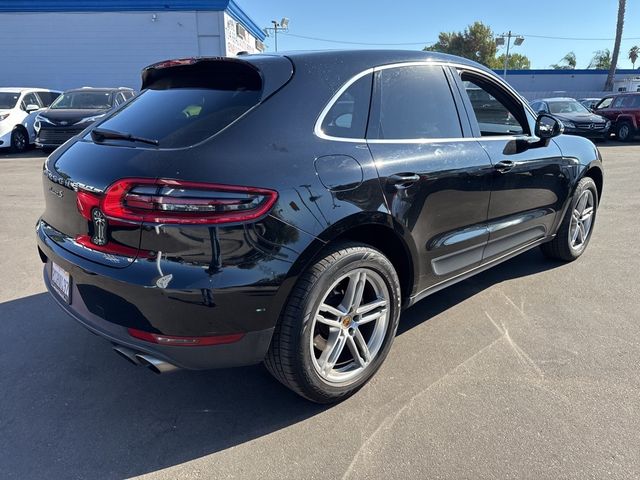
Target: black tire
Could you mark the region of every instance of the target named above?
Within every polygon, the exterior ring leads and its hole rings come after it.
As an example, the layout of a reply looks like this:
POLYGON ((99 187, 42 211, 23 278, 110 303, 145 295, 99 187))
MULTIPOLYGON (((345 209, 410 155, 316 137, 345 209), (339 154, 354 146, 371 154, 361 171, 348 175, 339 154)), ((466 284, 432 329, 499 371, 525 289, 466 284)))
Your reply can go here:
POLYGON ((323 253, 321 258, 299 278, 281 315, 275 330, 269 350, 265 359, 266 368, 281 383, 300 395, 316 403, 330 403, 342 400, 354 393, 366 383, 376 372, 386 357, 393 342, 399 321, 401 296, 399 280, 392 264, 381 252, 368 246, 351 243, 341 243, 323 253), (333 384, 322 377, 314 365, 312 343, 317 336, 312 330, 315 323, 311 321, 320 305, 330 293, 335 282, 351 271, 362 271, 359 269, 372 270, 386 285, 388 297, 388 315, 382 342, 376 354, 357 377, 346 383, 333 384))
POLYGON ((14 129, 11 135, 11 151, 17 153, 21 153, 27 150, 29 146, 29 137, 27 132, 22 128, 19 127, 14 129))
POLYGON ((547 257, 568 262, 575 260, 583 254, 587 247, 595 225, 599 199, 597 188, 592 178, 586 177, 580 180, 572 197, 571 202, 559 227, 556 237, 551 241, 541 245, 541 250, 547 257), (593 210, 592 217, 588 232, 584 241, 576 248, 572 245, 570 234, 572 223, 572 217, 578 201, 586 190, 590 190, 593 200, 593 210))
POLYGON ((621 122, 616 128, 616 135, 619 141, 624 142, 628 142, 632 140, 634 136, 634 132, 633 125, 628 122, 621 122))

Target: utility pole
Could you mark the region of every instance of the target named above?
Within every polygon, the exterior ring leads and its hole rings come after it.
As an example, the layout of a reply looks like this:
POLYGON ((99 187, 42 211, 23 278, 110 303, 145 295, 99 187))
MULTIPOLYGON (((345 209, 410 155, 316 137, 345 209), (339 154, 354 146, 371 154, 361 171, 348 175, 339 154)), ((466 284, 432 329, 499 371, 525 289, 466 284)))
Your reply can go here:
POLYGON ((511 39, 515 38, 514 42, 514 46, 520 46, 524 41, 524 36, 520 35, 513 34, 511 30, 507 33, 503 33, 502 35, 498 35, 495 40, 497 46, 501 46, 505 45, 505 38, 506 40, 506 51, 504 63, 503 76, 506 80, 509 59, 511 39))
POLYGON ((271 22, 274 27, 267 27, 263 29, 264 33, 268 38, 270 36, 270 32, 273 32, 274 37, 275 49, 276 53, 278 50, 278 32, 280 31, 284 32, 288 31, 289 19, 285 17, 283 17, 280 22, 273 20, 271 22))

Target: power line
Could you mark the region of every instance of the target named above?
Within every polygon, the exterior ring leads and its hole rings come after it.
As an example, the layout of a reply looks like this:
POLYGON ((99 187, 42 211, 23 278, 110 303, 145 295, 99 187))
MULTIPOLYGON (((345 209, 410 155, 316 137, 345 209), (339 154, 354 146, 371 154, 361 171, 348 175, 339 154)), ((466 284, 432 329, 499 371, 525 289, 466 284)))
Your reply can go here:
POLYGON ((363 42, 347 41, 306 36, 289 33, 279 32, 288 36, 305 39, 332 43, 345 44, 359 45, 370 46, 396 46, 419 45, 426 45, 436 43, 435 41, 417 42, 393 43, 375 43, 363 42))
MULTIPOLYGON (((361 42, 324 38, 300 35, 291 33, 280 32, 284 35, 310 40, 330 43, 369 46, 402 46, 425 45, 430 45, 438 42, 433 40, 428 41, 412 42, 390 43, 361 42)), ((577 37, 568 37, 554 36, 523 34, 521 35, 532 38, 554 40, 577 41, 611 41, 616 40, 613 38, 599 38, 577 37)), ((624 37, 621 41, 633 41, 640 40, 640 37, 624 37)))

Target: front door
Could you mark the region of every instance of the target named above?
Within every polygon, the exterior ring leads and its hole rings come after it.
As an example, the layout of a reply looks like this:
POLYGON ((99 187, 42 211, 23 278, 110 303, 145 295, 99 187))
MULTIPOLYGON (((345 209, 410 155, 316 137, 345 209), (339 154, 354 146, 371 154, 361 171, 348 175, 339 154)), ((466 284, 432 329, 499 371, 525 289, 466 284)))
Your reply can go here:
POLYGON ((570 194, 569 161, 565 161, 559 148, 552 140, 546 143, 533 142, 534 119, 524 106, 522 100, 493 78, 480 72, 459 70, 459 85, 472 120, 472 125, 479 143, 489 156, 493 167, 491 197, 488 212, 489 240, 482 259, 487 262, 526 247, 554 233, 557 218, 570 194))

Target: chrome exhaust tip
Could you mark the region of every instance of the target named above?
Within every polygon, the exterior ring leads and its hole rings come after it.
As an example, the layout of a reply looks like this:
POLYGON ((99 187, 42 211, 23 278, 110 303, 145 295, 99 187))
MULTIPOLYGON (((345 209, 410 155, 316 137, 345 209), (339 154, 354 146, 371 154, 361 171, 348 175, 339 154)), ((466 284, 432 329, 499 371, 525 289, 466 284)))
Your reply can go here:
POLYGON ((136 353, 135 351, 125 347, 117 345, 114 345, 113 348, 114 351, 123 358, 134 365, 139 366, 141 365, 141 361, 136 358, 136 353))
POLYGON ((178 367, 165 361, 159 359, 150 355, 146 354, 136 353, 135 357, 140 364, 148 368, 155 373, 158 374, 170 373, 179 369, 178 367))

